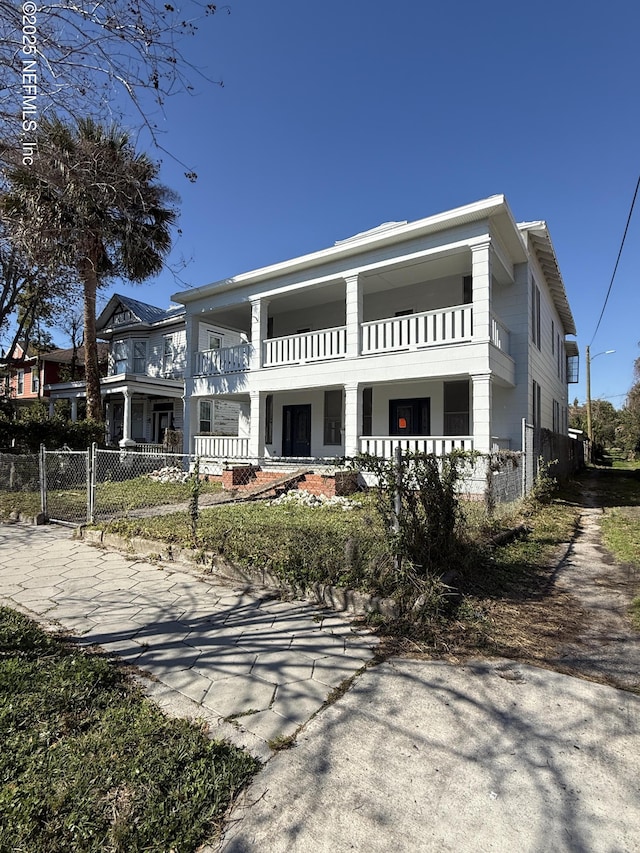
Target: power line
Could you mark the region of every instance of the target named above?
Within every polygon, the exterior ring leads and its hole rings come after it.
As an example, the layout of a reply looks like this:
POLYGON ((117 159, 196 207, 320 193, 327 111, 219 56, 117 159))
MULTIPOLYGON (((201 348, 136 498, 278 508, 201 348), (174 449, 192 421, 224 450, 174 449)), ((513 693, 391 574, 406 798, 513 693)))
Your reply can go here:
POLYGON ((597 325, 590 343, 590 347, 592 345, 595 338, 604 314, 618 266, 626 238, 634 207, 639 188, 640 188, 640 177, 639 175, 638 180, 629 212, 625 228, 620 247, 611 279, 597 325))

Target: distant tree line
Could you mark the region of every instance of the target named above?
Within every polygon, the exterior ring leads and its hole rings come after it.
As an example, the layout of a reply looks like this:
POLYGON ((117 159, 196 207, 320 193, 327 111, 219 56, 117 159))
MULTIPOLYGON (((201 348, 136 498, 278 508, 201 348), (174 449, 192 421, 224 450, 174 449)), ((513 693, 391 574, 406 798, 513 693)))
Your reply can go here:
MULTIPOLYGON (((622 408, 617 410, 609 400, 598 399, 592 400, 592 427, 596 452, 602 454, 606 451, 616 451, 626 458, 632 460, 640 459, 640 357, 634 362, 634 380, 622 408)), ((570 409, 569 427, 582 430, 586 433, 587 425, 586 404, 580 405, 576 399, 570 409)))

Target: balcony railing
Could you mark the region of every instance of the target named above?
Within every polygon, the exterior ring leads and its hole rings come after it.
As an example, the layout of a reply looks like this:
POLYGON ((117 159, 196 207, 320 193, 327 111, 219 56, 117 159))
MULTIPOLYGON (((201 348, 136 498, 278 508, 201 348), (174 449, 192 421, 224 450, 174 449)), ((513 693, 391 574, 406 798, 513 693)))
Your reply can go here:
POLYGON ((312 362, 340 358, 346 356, 346 326, 338 327, 288 336, 268 339, 264 341, 264 357, 263 366, 267 367, 312 362))
POLYGON ((222 436, 194 436, 194 453, 198 456, 215 459, 243 459, 248 458, 249 452, 249 439, 246 437, 222 436))
POLYGON ((454 343, 472 340, 472 309, 471 304, 449 308, 362 323, 362 354, 391 352, 439 344, 454 343))
POLYGON ((251 344, 242 344, 234 346, 203 351, 196 353, 194 373, 198 375, 213 375, 233 373, 247 371, 250 365, 251 349, 251 344))
POLYGON ((491 343, 493 344, 499 349, 509 355, 510 347, 510 334, 506 327, 494 316, 492 315, 490 319, 490 333, 491 343))
MULTIPOLYGON (((397 352, 444 344, 454 344, 473 340, 473 310, 470 304, 404 316, 382 319, 361 324, 362 339, 360 353, 364 355, 397 352)), ((342 358, 346 356, 346 326, 326 329, 263 340, 263 368, 302 364, 342 358)), ((243 372, 249 370, 252 351, 251 343, 198 352, 195 357, 194 375, 207 376, 243 372)), ((509 354, 509 331, 493 314, 490 319, 491 342, 505 353, 509 354)))
POLYGON ((447 454, 455 450, 473 450, 473 436, 369 436, 360 438, 360 452, 384 458, 392 458, 396 448, 400 447, 402 451, 407 451, 420 453, 433 454, 440 456, 447 454))

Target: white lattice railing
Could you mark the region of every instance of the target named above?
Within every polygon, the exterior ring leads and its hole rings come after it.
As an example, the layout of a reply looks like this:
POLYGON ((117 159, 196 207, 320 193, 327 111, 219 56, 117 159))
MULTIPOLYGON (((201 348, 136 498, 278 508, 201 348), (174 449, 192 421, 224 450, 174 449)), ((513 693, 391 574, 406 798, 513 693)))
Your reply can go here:
POLYGON ((438 344, 466 341, 472 339, 472 305, 462 305, 438 310, 362 323, 362 354, 389 352, 438 344))
POLYGON ((197 352, 195 356, 195 364, 194 371, 195 375, 215 375, 242 372, 248 370, 250 365, 251 344, 241 344, 234 346, 197 352))
POLYGON ((267 367, 291 364, 300 364, 308 362, 341 358, 346 355, 346 326, 333 328, 264 340, 264 357, 263 366, 267 367))
POLYGON ((360 438, 360 452, 391 459, 397 446, 404 451, 433 454, 440 456, 447 454, 455 450, 473 450, 473 436, 369 436, 360 438))
POLYGON ((490 319, 490 334, 491 342, 499 349, 509 355, 510 345, 510 334, 508 330, 493 314, 490 319))
POLYGON ((222 436, 194 436, 194 454, 201 457, 219 459, 241 459, 248 458, 249 452, 249 439, 246 437, 222 436))

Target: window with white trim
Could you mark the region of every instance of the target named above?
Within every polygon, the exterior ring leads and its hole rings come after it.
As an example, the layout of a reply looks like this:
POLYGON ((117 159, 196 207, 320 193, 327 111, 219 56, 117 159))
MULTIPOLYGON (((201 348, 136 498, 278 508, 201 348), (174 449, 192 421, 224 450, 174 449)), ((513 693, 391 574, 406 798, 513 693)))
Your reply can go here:
POLYGON ((147 340, 137 340, 133 342, 133 374, 146 374, 147 358, 147 340))
POLYGON ((37 367, 33 367, 31 373, 31 384, 32 392, 38 394, 40 389, 40 383, 39 370, 37 367))
POLYGON ((128 364, 128 340, 118 340, 113 343, 112 353, 113 357, 113 370, 114 374, 123 374, 127 372, 128 364))
POLYGON ((24 392, 24 370, 21 369, 17 371, 17 380, 16 393, 21 396, 24 392))
POLYGON ((532 311, 531 316, 532 339, 538 349, 541 349, 541 317, 540 290, 536 285, 533 277, 531 280, 531 307, 532 311))
POLYGON ((173 370, 174 352, 174 341, 172 335, 166 335, 163 339, 162 371, 164 376, 167 376, 171 374, 173 370))
POLYGON ((213 421, 213 403, 209 400, 201 400, 199 403, 199 433, 209 433, 212 431, 213 421))

